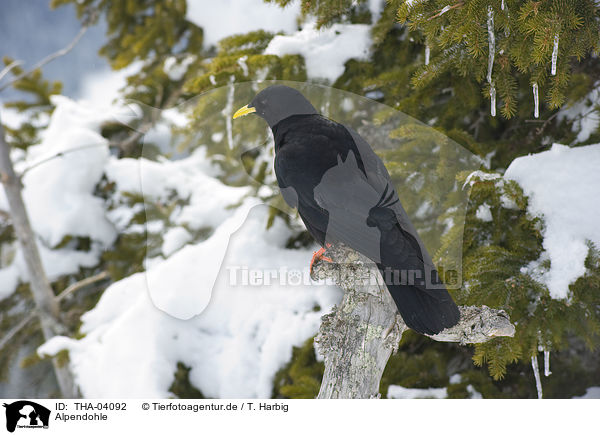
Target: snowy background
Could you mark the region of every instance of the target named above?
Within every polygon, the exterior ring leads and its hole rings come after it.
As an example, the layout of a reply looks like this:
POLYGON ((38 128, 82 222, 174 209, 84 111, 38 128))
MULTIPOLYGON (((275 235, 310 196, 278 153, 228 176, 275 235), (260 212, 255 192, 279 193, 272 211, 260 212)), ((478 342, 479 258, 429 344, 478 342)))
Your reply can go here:
MULTIPOLYGON (((169 228, 159 226, 153 230, 164 235, 160 253, 147 261, 145 271, 115 282, 106 289, 94 309, 82 315, 81 340, 57 337, 38 349, 39 355, 51 355, 68 348, 75 377, 85 397, 170 397, 169 389, 178 361, 191 367, 190 381, 208 397, 271 397, 274 374, 290 360, 292 350, 317 332, 320 319, 340 298, 340 292, 332 286, 268 285, 245 287, 230 284, 227 265, 240 265, 255 268, 307 270, 313 249, 285 249, 292 232, 279 218, 268 232, 265 228, 267 207, 248 197, 246 188, 226 186, 216 179, 217 169, 209 164, 202 146, 183 160, 154 162, 113 157, 100 131, 102 123, 126 117, 131 109, 117 98, 128 71, 112 72, 96 53, 104 38, 103 24, 89 32, 73 52, 44 69, 49 77, 67 83, 63 96, 53 97, 54 112, 40 144, 11 155, 19 172, 55 154, 88 144, 90 148, 70 153, 30 170, 24 178, 24 197, 40 247, 43 263, 51 280, 95 264, 120 233, 143 231, 128 223, 134 211, 122 198, 125 193, 138 192, 159 201, 174 191, 191 200, 171 217, 169 228), (69 248, 50 249, 68 235, 89 237, 93 244, 87 253, 69 248), (95 187, 103 177, 117 185, 111 209, 95 194, 95 187), (198 242, 188 229, 210 228, 210 235, 198 242), (189 283, 215 281, 212 294, 189 283), (197 306, 207 307, 200 315, 193 316, 197 306), (242 207, 229 208, 242 200, 242 207)), ((555 298, 567 298, 569 285, 584 273, 589 240, 600 246, 600 230, 597 224, 600 213, 600 194, 600 144, 573 149, 556 143, 549 151, 516 159, 502 176, 517 181, 530 198, 530 213, 544 218, 544 257, 530 265, 555 298), (545 271, 539 264, 549 257, 552 267, 545 271), (581 174, 574 183, 571 176, 574 172, 581 174)), ((189 1, 188 19, 205 28, 207 44, 213 44, 227 35, 261 29, 284 32, 270 41, 266 54, 303 54, 309 77, 331 82, 342 73, 349 57, 366 58, 370 42, 369 25, 338 24, 319 32, 310 20, 298 28, 298 2, 285 9, 255 0, 213 2, 208 15, 205 0, 189 1)), ((17 57, 29 64, 65 45, 77 32, 80 26, 70 7, 48 12, 45 0, 35 0, 25 9, 20 0, 4 0, 0 23, 0 54, 17 57), (31 38, 41 33, 52 34, 52 38, 31 38)), ((28 276, 16 244, 12 263, 0 270, 0 299, 9 296, 28 276)), ((389 398, 446 397, 446 388, 421 390, 392 386, 387 393, 389 398)), ((147 133, 159 137, 174 122, 183 122, 176 114, 147 133)), ((21 121, 18 114, 3 108, 0 114, 5 124, 16 126, 21 121)), ((0 384, 0 395, 14 394, 15 384, 0 384)), ((481 207, 476 216, 484 221, 492 219, 489 208, 481 207)), ((581 126, 581 137, 599 121, 587 119, 588 125, 581 126)), ((0 188, 0 210, 9 211, 4 193, 0 188)), ((375 17, 379 12, 379 2, 372 0, 369 6, 375 17)), ((599 387, 590 388, 586 397, 598 397, 599 387)), ((0 96, 0 102, 13 96, 8 92, 0 96)), ((473 390, 471 398, 482 397, 473 390)), ((561 116, 573 116, 566 109, 561 116)))

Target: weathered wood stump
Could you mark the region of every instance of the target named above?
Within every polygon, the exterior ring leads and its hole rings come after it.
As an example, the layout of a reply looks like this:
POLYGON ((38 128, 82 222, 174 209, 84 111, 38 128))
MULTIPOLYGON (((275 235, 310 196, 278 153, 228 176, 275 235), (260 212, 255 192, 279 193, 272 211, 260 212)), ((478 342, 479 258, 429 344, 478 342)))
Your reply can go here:
MULTIPOLYGON (((397 348, 402 335, 407 328, 397 310, 394 302, 381 278, 376 265, 366 257, 344 246, 329 247, 325 255, 334 261, 319 261, 313 266, 312 279, 333 279, 345 292, 342 302, 323 318, 319 333, 316 339, 317 348, 325 361, 325 372, 318 398, 378 398, 380 381, 389 357, 397 348)), ((438 341, 466 343, 481 343, 499 336, 514 336, 515 329, 505 312, 484 306, 480 307, 460 306, 461 317, 458 324, 429 338, 438 341)))

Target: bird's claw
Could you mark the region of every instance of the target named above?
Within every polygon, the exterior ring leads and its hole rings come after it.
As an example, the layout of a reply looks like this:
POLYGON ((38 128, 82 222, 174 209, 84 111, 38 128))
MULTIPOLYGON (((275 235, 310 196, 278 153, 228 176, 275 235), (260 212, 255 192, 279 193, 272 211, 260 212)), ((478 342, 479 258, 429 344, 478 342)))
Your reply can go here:
MULTIPOLYGON (((314 264, 321 260, 327 261, 330 262, 334 262, 331 258, 324 256, 326 249, 322 247, 317 251, 314 252, 310 264, 310 274, 312 275, 314 264)), ((328 244, 325 246, 329 247, 332 245, 328 244)))

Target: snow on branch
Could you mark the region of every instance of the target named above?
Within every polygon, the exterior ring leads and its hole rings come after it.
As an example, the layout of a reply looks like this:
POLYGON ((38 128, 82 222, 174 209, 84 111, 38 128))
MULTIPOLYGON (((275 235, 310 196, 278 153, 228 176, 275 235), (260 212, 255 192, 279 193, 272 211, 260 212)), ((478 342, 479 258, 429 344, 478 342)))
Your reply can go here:
MULTIPOLYGON (((397 348, 403 333, 407 328, 383 282, 373 278, 379 273, 376 266, 367 258, 343 245, 329 247, 324 255, 333 261, 318 261, 313 266, 312 279, 332 279, 345 291, 340 307, 334 307, 332 312, 324 316, 316 342, 318 350, 325 358, 325 372, 318 398, 379 398, 379 384, 388 359, 397 348)), ((505 312, 487 307, 460 306, 461 317, 458 324, 430 337, 435 341, 456 342, 461 344, 482 343, 499 336, 514 336, 515 329, 505 312)))

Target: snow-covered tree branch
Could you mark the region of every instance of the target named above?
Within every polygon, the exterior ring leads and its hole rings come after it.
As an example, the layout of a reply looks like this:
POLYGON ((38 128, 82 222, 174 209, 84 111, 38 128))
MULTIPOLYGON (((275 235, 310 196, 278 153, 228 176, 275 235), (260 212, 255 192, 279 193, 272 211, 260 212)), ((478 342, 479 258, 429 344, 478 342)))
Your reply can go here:
MULTIPOLYGON (((44 270, 36 242, 36 237, 32 229, 21 193, 21 182, 14 170, 10 156, 9 147, 4 138, 4 130, 0 123, 0 177, 10 209, 13 226, 21 247, 29 275, 31 292, 34 298, 44 337, 47 341, 54 336, 63 332, 64 328, 60 319, 58 304, 44 270)), ((63 398, 69 398, 78 396, 72 374, 67 366, 58 362, 55 357, 53 361, 54 369, 63 398)))

